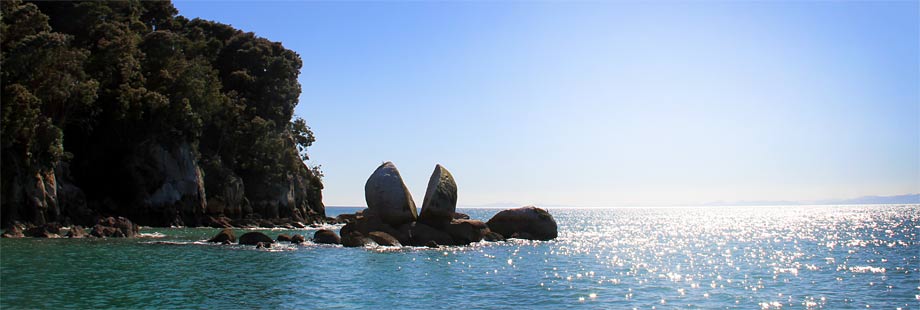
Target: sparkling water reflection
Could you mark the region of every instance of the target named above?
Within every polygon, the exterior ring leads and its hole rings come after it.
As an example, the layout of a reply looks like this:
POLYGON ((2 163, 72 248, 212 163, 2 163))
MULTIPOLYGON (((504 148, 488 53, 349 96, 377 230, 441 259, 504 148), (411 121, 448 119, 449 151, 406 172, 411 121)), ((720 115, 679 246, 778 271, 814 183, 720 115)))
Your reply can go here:
MULTIPOLYGON (((199 242, 213 235, 216 229, 144 229, 150 238, 131 240, 0 240, 0 307, 5 308, 255 308, 559 308, 563 307, 660 309, 665 308, 781 308, 834 309, 847 308, 920 309, 920 206, 797 206, 793 207, 736 207, 569 209, 550 210, 560 225, 560 238, 547 242, 516 240, 504 243, 480 243, 469 247, 348 249, 334 246, 308 244, 301 246, 278 244, 265 251, 251 247, 210 245, 199 242)), ((465 209, 473 218, 487 219, 499 210, 465 209)), ((269 236, 285 233, 312 234, 313 230, 270 230, 269 236)), ((352 211, 330 208, 331 213, 352 211)))

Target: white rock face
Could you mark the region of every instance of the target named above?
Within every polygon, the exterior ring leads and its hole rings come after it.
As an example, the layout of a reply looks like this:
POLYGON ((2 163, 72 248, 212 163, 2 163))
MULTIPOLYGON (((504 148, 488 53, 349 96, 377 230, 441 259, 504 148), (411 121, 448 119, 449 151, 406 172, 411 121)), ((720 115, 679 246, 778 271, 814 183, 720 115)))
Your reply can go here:
POLYGON ((380 217, 383 222, 392 226, 397 227, 402 224, 411 222, 417 220, 417 213, 415 204, 395 165, 391 162, 386 162, 377 168, 369 178, 365 186, 365 196, 369 212, 371 212, 380 217))

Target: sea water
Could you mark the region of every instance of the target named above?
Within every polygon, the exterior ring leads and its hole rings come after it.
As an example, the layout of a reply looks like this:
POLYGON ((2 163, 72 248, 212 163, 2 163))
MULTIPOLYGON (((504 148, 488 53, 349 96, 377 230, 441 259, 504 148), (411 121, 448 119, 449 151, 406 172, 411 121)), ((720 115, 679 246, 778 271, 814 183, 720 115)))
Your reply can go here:
MULTIPOLYGON (((0 308, 203 308, 226 309, 270 308, 367 309, 559 309, 563 308, 608 309, 734 308, 747 309, 920 309, 920 205, 884 205, 880 206, 815 206, 550 209, 559 226, 559 238, 548 242, 517 240, 433 249, 380 247, 358 248, 311 244, 299 245, 277 244, 268 249, 234 245, 213 245, 203 242, 219 230, 202 228, 143 228, 144 239, 0 239, 0 308)), ((500 210, 465 209, 472 218, 486 220, 500 210)), ((282 233, 312 235, 316 229, 263 231, 273 237, 282 233)), ((358 209, 328 208, 330 216, 358 209)))

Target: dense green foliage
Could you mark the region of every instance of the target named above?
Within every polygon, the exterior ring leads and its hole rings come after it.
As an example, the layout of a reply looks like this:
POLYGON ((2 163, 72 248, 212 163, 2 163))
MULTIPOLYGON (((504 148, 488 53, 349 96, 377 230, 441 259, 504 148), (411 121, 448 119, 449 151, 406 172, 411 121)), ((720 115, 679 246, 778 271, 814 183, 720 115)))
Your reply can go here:
MULTIPOLYGON (((190 145, 205 173, 239 176, 246 185, 246 196, 251 200, 262 199, 261 185, 288 181, 294 175, 308 175, 311 189, 318 193, 321 186, 318 174, 304 165, 306 150, 314 140, 313 134, 302 118, 291 119, 301 90, 297 78, 302 64, 299 56, 281 45, 219 23, 181 17, 170 2, 127 1, 95 2, 37 2, 3 1, 2 7, 2 121, 3 204, 10 204, 15 190, 12 186, 25 175, 54 170, 63 163, 70 167, 76 184, 82 188, 90 202, 108 200, 123 204, 132 202, 132 184, 124 180, 125 174, 138 173, 118 166, 130 159, 141 145, 152 144, 168 146, 190 145)), ((226 181, 207 177, 217 183, 226 181)))

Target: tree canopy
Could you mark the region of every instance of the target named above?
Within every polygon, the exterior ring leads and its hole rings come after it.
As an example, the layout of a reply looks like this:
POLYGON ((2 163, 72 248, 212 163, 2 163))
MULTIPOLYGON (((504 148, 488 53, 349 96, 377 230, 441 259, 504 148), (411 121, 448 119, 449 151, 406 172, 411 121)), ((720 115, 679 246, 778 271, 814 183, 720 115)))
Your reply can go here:
POLYGON ((298 54, 274 42, 217 22, 181 17, 170 2, 154 1, 22 2, 5 0, 2 6, 2 76, 2 121, 2 154, 4 190, 4 205, 8 204, 16 174, 53 169, 62 163, 68 163, 76 180, 91 201, 121 196, 118 178, 125 172, 108 166, 125 161, 135 147, 143 143, 166 145, 192 144, 197 159, 209 174, 209 167, 230 172, 243 180, 250 200, 259 198, 261 184, 276 184, 297 175, 307 175, 315 193, 321 189, 318 172, 302 164, 308 158, 306 150, 316 140, 303 118, 292 118, 301 88, 297 80, 302 64, 298 54))

